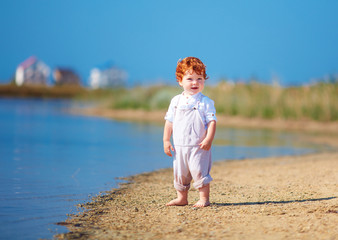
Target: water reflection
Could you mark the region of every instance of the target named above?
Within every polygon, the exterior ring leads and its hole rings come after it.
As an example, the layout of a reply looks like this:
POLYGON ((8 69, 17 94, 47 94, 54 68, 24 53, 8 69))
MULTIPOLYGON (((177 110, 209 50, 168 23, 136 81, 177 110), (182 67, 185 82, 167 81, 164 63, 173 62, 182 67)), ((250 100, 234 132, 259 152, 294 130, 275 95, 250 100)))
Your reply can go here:
POLYGON ((254 129, 243 129, 223 128, 219 128, 218 127, 214 143, 214 145, 240 146, 238 145, 247 146, 293 146, 289 144, 297 144, 297 147, 308 147, 310 143, 303 144, 297 140, 299 137, 296 133, 288 132, 287 133, 283 132, 269 130, 263 129, 258 130, 254 129))

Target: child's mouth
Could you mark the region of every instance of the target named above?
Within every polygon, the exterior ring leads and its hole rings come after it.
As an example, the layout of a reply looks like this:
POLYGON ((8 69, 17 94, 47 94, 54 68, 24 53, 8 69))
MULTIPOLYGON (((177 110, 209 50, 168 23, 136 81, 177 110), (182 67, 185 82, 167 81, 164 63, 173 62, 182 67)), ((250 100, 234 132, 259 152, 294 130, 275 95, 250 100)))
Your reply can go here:
POLYGON ((197 90, 199 88, 197 87, 192 87, 191 89, 193 90, 197 90))

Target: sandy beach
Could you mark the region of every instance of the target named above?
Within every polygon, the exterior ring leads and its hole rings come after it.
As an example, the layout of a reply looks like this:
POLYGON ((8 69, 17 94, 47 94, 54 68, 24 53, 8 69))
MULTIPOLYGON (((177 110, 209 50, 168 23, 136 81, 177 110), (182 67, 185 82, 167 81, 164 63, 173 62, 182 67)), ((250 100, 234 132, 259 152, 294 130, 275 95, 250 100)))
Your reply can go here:
MULTIPOLYGON (((118 188, 96 197, 90 202, 81 206, 81 211, 60 224, 68 227, 69 233, 56 235, 57 239, 338 239, 338 151, 327 152, 301 156, 291 156, 271 158, 224 161, 214 163, 211 174, 214 180, 211 185, 211 206, 204 208, 194 208, 193 204, 198 200, 198 193, 195 189, 191 189, 189 195, 189 205, 182 207, 166 207, 165 203, 176 197, 173 185, 172 169, 163 169, 126 178, 126 182, 118 188)), ((311 127, 296 127, 306 131, 313 130, 322 130, 323 134, 316 138, 317 142, 329 144, 337 149, 338 145, 337 128, 330 129, 334 123, 319 127, 321 123, 316 123, 311 127)), ((96 112, 86 115, 98 115, 110 117, 96 112)))
MULTIPOLYGON (((270 120, 255 118, 252 119, 234 116, 227 116, 217 115, 217 125, 227 127, 252 128, 262 128, 276 130, 286 130, 305 131, 329 134, 338 133, 338 121, 332 122, 320 122, 308 120, 299 121, 293 120, 274 119, 270 120)), ((164 124, 165 111, 151 111, 127 109, 115 109, 95 107, 87 107, 83 108, 75 108, 69 111, 70 113, 88 116, 98 116, 123 121, 154 122, 164 124)))

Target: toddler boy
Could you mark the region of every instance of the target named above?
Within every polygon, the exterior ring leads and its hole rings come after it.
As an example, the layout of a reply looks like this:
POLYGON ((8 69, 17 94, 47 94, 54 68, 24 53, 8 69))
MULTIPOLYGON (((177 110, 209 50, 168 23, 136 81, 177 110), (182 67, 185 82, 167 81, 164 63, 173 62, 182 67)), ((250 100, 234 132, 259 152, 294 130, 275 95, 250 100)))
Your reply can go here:
POLYGON ((174 186, 177 192, 177 198, 167 203, 166 206, 183 206, 188 204, 188 191, 190 187, 190 182, 194 180, 193 186, 199 190, 200 199, 193 207, 205 207, 210 205, 209 199, 211 176, 210 177, 211 161, 211 146, 215 135, 216 127, 216 112, 213 101, 209 98, 201 93, 204 87, 204 83, 207 78, 206 68, 200 59, 193 57, 188 57, 178 62, 176 70, 176 77, 179 84, 183 89, 183 93, 176 96, 172 99, 167 113, 165 117, 166 122, 164 128, 163 140, 164 152, 169 156, 174 155, 173 167, 174 171, 174 186), (173 135, 173 146, 170 141, 171 135, 173 135))

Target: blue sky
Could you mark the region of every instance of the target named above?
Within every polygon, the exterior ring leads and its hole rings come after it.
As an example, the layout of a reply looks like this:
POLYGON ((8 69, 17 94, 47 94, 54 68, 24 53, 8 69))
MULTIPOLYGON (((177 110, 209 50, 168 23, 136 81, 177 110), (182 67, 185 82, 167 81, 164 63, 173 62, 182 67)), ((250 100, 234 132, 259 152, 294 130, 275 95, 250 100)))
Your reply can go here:
POLYGON ((306 83, 312 79, 338 73, 338 1, 332 0, 319 1, 311 0, 268 0, 198 1, 126 0, 122 1, 106 0, 93 1, 89 0, 1 0, 0 5, 0 22, 1 26, 0 51, 0 82, 7 82, 13 75, 17 65, 31 55, 35 55, 51 67, 71 67, 81 76, 83 82, 87 82, 91 68, 111 60, 129 73, 129 84, 148 84, 162 82, 175 84, 175 70, 178 59, 189 56, 199 57, 207 66, 207 72, 210 77, 210 83, 216 83, 220 78, 241 79, 258 78, 263 82, 270 83, 272 78, 278 78, 282 85, 296 85, 306 83))

